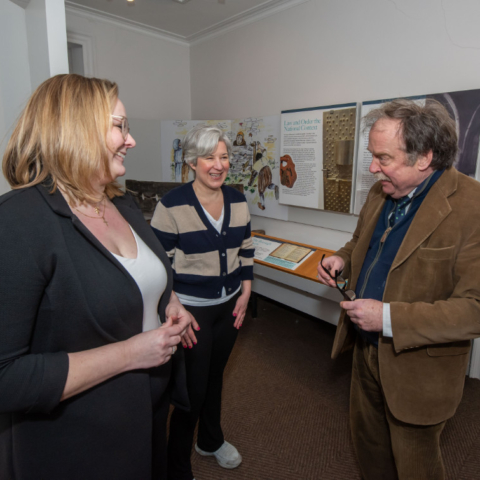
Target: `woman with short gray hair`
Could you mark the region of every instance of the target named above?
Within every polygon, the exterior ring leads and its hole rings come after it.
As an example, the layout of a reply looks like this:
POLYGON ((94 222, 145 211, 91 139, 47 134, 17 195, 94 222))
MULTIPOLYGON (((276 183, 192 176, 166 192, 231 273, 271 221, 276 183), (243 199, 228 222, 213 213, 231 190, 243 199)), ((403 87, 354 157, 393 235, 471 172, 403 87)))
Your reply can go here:
POLYGON ((231 144, 226 134, 217 127, 199 126, 188 132, 183 142, 184 160, 195 173, 195 180, 169 192, 157 206, 151 224, 172 262, 174 277, 174 290, 185 307, 199 323, 194 325, 196 332, 190 327, 182 339, 185 355, 187 385, 191 407, 189 413, 176 407, 171 416, 168 452, 168 480, 193 480, 190 458, 195 427, 199 419, 198 438, 195 450, 201 455, 215 457, 220 466, 230 469, 240 465, 242 458, 236 448, 224 439, 220 421, 223 372, 244 319, 251 290, 254 251, 252 242, 249 210, 243 194, 224 184, 230 166, 231 144))

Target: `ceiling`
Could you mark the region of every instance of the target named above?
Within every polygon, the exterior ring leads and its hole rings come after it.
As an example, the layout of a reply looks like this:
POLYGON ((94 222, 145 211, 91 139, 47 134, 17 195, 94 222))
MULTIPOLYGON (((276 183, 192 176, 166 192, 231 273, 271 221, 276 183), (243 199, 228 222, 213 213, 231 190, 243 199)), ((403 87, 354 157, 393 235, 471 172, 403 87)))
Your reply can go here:
POLYGON ((263 14, 292 6, 307 0, 189 0, 188 3, 181 4, 171 0, 136 0, 132 3, 122 0, 67 0, 65 3, 68 9, 107 16, 111 19, 125 21, 133 25, 147 27, 180 40, 189 42, 200 38, 212 32, 263 14))

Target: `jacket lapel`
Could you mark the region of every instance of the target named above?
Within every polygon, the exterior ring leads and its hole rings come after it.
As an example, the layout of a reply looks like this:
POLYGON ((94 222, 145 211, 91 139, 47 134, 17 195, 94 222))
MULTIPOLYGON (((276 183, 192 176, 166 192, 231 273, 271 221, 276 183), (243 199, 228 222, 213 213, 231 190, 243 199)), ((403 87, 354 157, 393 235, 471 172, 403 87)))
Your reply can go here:
POLYGON ((408 230, 402 243, 392 264, 391 270, 395 269, 405 261, 437 228, 450 213, 452 209, 447 198, 457 189, 458 173, 454 167, 445 171, 428 193, 417 212, 408 230))
POLYGON ((115 198, 113 201, 120 213, 147 245, 157 256, 163 263, 167 272, 167 287, 172 284, 173 279, 170 265, 170 261, 159 241, 148 224, 143 217, 139 209, 128 206, 115 201, 115 198))
POLYGON ((363 221, 365 224, 361 229, 361 234, 355 247, 352 253, 351 266, 351 275, 352 281, 351 288, 355 288, 358 277, 359 277, 368 248, 384 205, 386 197, 381 190, 372 200, 368 209, 363 216, 363 221))
POLYGON ((111 254, 85 226, 71 210, 63 196, 58 189, 54 193, 50 193, 49 185, 37 185, 37 188, 40 192, 45 200, 56 214, 70 219, 77 230, 85 237, 103 254, 111 261, 121 266, 114 258, 111 254))
MULTIPOLYGON (((115 197, 112 201, 125 219, 148 246, 159 258, 165 266, 167 273, 167 290, 172 284, 172 275, 170 267, 169 269, 170 262, 166 254, 137 207, 132 208, 127 202, 134 202, 129 195, 122 197, 115 197)), ((53 194, 49 192, 48 185, 37 185, 38 190, 54 212, 61 216, 70 218, 73 224, 78 231, 111 262, 119 268, 132 282, 132 286, 140 292, 135 281, 123 266, 104 246, 72 212, 63 196, 57 189, 53 194)))

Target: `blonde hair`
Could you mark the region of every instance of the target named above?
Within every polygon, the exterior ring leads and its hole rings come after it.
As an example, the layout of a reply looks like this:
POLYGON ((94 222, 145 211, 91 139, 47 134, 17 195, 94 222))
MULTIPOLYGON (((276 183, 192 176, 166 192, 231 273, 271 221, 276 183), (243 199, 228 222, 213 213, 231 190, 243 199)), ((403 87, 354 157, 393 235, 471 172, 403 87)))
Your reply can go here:
MULTIPOLYGON (((70 203, 98 202, 98 193, 93 189, 92 178, 110 178, 109 151, 107 143, 107 135, 112 125, 111 114, 118 98, 118 87, 116 83, 101 79, 89 78, 73 74, 54 76, 40 85, 30 98, 18 121, 6 148, 3 159, 3 174, 13 189, 24 188, 42 183, 47 180, 51 181, 51 194, 60 184, 70 203)), ((110 198, 123 195, 120 185, 113 180, 106 185, 105 192, 110 198)))

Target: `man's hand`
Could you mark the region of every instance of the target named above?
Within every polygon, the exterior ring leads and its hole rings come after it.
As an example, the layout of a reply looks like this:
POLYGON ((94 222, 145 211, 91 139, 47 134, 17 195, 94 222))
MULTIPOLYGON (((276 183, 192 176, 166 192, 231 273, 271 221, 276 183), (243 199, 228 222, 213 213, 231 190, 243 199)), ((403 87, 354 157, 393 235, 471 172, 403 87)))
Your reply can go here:
POLYGON ((370 299, 358 299, 354 301, 344 301, 340 303, 340 306, 345 309, 352 322, 359 326, 363 331, 380 332, 383 330, 383 303, 379 301, 370 299))
POLYGON ((334 288, 336 287, 335 282, 332 278, 332 276, 335 276, 335 270, 339 273, 344 269, 344 260, 340 257, 334 255, 323 259, 323 265, 326 269, 322 268, 321 262, 319 262, 317 269, 318 274, 317 277, 321 283, 334 288))

